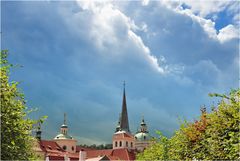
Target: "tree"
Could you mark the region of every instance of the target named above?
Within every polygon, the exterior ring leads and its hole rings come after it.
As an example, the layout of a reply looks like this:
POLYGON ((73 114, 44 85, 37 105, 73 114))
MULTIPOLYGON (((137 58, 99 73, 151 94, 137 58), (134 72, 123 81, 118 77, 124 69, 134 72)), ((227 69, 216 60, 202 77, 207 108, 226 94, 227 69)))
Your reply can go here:
POLYGON ((37 122, 28 118, 27 119, 27 114, 31 111, 27 109, 25 99, 23 93, 19 91, 18 85, 19 83, 14 81, 10 82, 9 77, 10 69, 13 65, 9 64, 7 60, 8 50, 2 50, 0 55, 2 56, 0 61, 1 65, 1 82, 0 86, 1 90, 0 96, 1 102, 1 154, 1 160, 30 160, 37 159, 32 149, 32 143, 34 139, 31 135, 31 132, 33 128, 33 124, 37 122))
POLYGON ((209 124, 205 134, 208 141, 209 146, 208 147, 210 154, 208 159, 213 158, 217 159, 221 159, 236 160, 240 158, 240 151, 239 153, 240 145, 240 133, 239 129, 240 125, 240 89, 236 90, 232 90, 229 95, 210 94, 210 96, 214 96, 221 97, 222 101, 219 103, 218 108, 214 109, 212 113, 210 113, 208 118, 209 120, 209 124))
POLYGON ((139 160, 161 160, 166 158, 170 160, 191 160, 195 159, 200 160, 212 160, 221 159, 236 160, 240 158, 240 152, 239 154, 240 144, 240 135, 239 131, 240 119, 240 89, 232 90, 229 95, 213 94, 208 94, 211 96, 219 97, 223 100, 215 107, 211 109, 213 110, 209 113, 206 112, 206 108, 202 108, 201 111, 202 112, 200 118, 194 122, 184 122, 171 138, 164 142, 160 141, 146 149, 143 153, 138 155, 139 160))
POLYGON ((138 153, 137 156, 138 160, 169 160, 168 149, 169 151, 169 139, 163 135, 162 134, 160 131, 157 131, 157 133, 159 136, 159 138, 154 138, 156 139, 151 140, 152 143, 149 148, 145 149, 143 152, 144 153, 138 153))

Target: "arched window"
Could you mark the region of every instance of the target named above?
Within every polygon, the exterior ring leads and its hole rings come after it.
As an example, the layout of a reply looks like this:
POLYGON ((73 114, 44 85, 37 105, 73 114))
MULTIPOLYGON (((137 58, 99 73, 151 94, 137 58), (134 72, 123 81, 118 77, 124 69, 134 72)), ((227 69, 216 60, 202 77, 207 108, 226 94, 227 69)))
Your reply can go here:
POLYGON ((126 147, 128 147, 128 141, 126 141, 126 147))
POLYGON ((74 146, 72 146, 72 151, 74 151, 74 146))
POLYGON ((120 148, 122 145, 122 141, 120 141, 119 144, 120 148))
POLYGON ((115 141, 115 147, 119 146, 118 145, 117 141, 115 141))
POLYGON ((63 149, 66 150, 67 148, 66 144, 65 146, 64 144, 63 149))
POLYGON ((133 143, 131 141, 131 147, 133 147, 133 143))
POLYGON ((146 140, 146 136, 144 136, 144 140, 146 140))

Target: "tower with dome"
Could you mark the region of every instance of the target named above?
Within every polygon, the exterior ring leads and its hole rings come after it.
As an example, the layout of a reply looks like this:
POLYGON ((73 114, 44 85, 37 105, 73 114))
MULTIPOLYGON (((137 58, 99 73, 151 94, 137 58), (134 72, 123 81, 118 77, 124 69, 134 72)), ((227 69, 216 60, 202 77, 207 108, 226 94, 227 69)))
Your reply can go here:
POLYGON ((134 137, 135 139, 135 147, 137 151, 144 151, 144 149, 150 145, 152 138, 149 133, 147 129, 147 126, 145 122, 144 118, 143 116, 141 123, 140 122, 140 127, 138 131, 136 133, 134 137))
POLYGON ((57 135, 54 139, 55 142, 63 149, 68 152, 72 152, 72 153, 76 152, 76 148, 77 140, 76 141, 73 137, 68 134, 68 127, 66 123, 66 113, 64 113, 64 121, 62 125, 61 126, 60 130, 60 134, 57 135))

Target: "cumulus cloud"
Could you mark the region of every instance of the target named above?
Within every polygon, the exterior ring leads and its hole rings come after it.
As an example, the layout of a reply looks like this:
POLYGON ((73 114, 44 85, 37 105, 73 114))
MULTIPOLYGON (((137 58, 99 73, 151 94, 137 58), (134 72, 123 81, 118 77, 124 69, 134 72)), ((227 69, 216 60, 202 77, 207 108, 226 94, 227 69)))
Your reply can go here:
MULTIPOLYGON (((140 58, 146 61, 152 69, 156 71, 161 74, 168 73, 164 69, 164 67, 159 64, 157 58, 152 54, 150 49, 144 43, 141 37, 134 31, 140 31, 147 32, 147 25, 143 22, 141 26, 136 25, 134 21, 129 17, 124 14, 111 3, 107 1, 102 2, 98 1, 77 1, 79 7, 83 9, 88 14, 83 16, 87 17, 85 21, 89 23, 87 29, 90 34, 85 36, 89 38, 96 46, 99 50, 104 52, 109 51, 109 54, 118 54, 118 56, 126 54, 126 53, 131 54, 136 57, 136 60, 140 58), (128 53, 128 49, 130 51, 137 51, 137 53, 128 53), (131 44, 132 46, 128 45, 131 44)), ((73 29, 78 30, 83 25, 78 21, 84 21, 82 17, 81 12, 79 13, 75 13, 74 15, 67 15, 68 18, 66 19, 67 23, 73 29), (68 17, 71 16, 72 18, 68 17)))
POLYGON ((216 13, 222 11, 230 4, 232 3, 229 1, 224 1, 226 0, 220 1, 211 0, 207 1, 197 1, 187 0, 183 0, 182 2, 189 6, 193 12, 194 13, 198 14, 203 17, 204 17, 210 14, 216 13))
POLYGON ((239 5, 237 2, 227 1, 208 1, 206 4, 206 1, 193 1, 186 0, 182 1, 161 1, 161 4, 165 5, 168 8, 173 10, 177 13, 186 15, 192 18, 192 20, 197 22, 199 23, 210 38, 217 40, 221 43, 231 40, 235 38, 239 38, 239 30, 237 30, 238 22, 239 13, 237 9, 239 5), (216 19, 216 13, 222 12, 224 10, 228 10, 224 12, 232 12, 233 16, 233 23, 237 25, 237 26, 233 26, 233 24, 229 24, 229 25, 224 27, 218 31, 216 30, 215 25, 214 19, 216 19), (205 17, 209 15, 213 16, 212 17, 212 19, 208 18, 205 17), (189 7, 183 7, 183 5, 187 5, 189 7), (228 35, 230 36, 225 36, 228 35))
MULTIPOLYGON (((68 112, 70 134, 79 139, 79 143, 96 143, 111 142, 111 137, 118 119, 118 114, 121 110, 122 92, 122 79, 127 81, 127 97, 130 125, 132 127, 139 125, 140 116, 144 113, 150 129, 159 129, 170 135, 177 127, 177 116, 186 117, 190 119, 199 114, 199 106, 204 103, 208 104, 206 97, 209 92, 217 92, 224 93, 230 89, 238 86, 239 60, 239 49, 235 34, 236 24, 229 24, 217 31, 215 27, 215 20, 205 18, 206 12, 201 14, 188 7, 179 5, 178 1, 171 1, 171 6, 161 5, 159 1, 151 1, 144 7, 140 1, 129 2, 101 1, 55 2, 29 2, 3 2, 2 30, 5 36, 2 41, 4 48, 8 48, 11 52, 10 57, 13 63, 22 64, 24 68, 13 73, 13 80, 20 80, 29 104, 39 107, 40 111, 39 115, 49 115, 48 119, 44 124, 48 133, 47 138, 52 139, 59 131, 59 125, 61 125, 63 112, 68 112)), ((136 128, 131 129, 134 133, 136 128)))
POLYGON ((129 30, 128 34, 130 39, 132 39, 133 40, 135 45, 139 48, 139 51, 143 50, 143 53, 146 58, 146 59, 153 68, 160 73, 163 74, 165 73, 165 70, 161 67, 160 66, 156 57, 152 55, 151 54, 149 48, 145 46, 141 38, 135 34, 135 33, 130 30, 129 30))
POLYGON ((238 29, 234 26, 230 24, 231 25, 229 25, 225 27, 220 30, 219 29, 219 34, 217 36, 220 41, 223 42, 236 38, 239 38, 239 29, 238 29))
POLYGON ((148 5, 149 1, 150 0, 142 0, 142 5, 144 6, 148 5))

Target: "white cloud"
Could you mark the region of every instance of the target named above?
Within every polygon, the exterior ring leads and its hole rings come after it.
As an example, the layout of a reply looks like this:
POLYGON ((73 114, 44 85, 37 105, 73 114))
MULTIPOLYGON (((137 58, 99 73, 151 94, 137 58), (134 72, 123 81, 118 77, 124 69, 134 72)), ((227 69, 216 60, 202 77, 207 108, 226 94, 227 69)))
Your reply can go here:
POLYGON ((219 12, 225 9, 231 2, 229 1, 224 0, 220 1, 221 0, 217 1, 215 0, 201 1, 185 0, 181 1, 191 7, 191 9, 194 13, 198 14, 202 17, 204 17, 210 14, 219 12))
POLYGON ((143 51, 144 56, 151 66, 157 71, 162 74, 166 73, 165 72, 163 68, 159 66, 161 65, 158 64, 158 61, 156 57, 152 55, 151 54, 149 48, 145 46, 141 38, 135 34, 135 33, 130 30, 129 30, 128 34, 130 39, 132 39, 136 45, 140 50, 144 50, 143 51))
POLYGON ((142 4, 143 6, 147 6, 149 4, 149 0, 142 0, 142 4))
MULTIPOLYGON (((135 31, 140 31, 147 32, 147 26, 143 21, 141 27, 137 26, 134 21, 123 13, 112 4, 108 1, 101 2, 99 1, 77 1, 78 5, 84 10, 92 14, 88 20, 89 26, 90 39, 93 40, 96 46, 100 50, 109 52, 110 48, 114 48, 115 53, 125 54, 120 51, 126 50, 126 51, 131 49, 122 49, 125 47, 129 48, 135 48, 134 51, 138 51, 137 55, 141 57, 147 61, 150 66, 156 71, 161 74, 165 74, 164 68, 159 65, 156 56, 152 55, 150 49, 145 45, 140 36, 135 33, 135 31), (129 44, 133 44, 133 46, 127 45, 129 44)), ((74 21, 79 21, 76 16, 74 21)), ((114 52, 110 53, 114 55, 114 52)), ((77 28, 76 26, 72 28, 77 28)), ((75 15, 78 16, 78 14, 75 15)))
POLYGON ((225 27, 220 30, 219 29, 219 34, 217 36, 220 41, 223 42, 236 38, 240 37, 239 36, 239 31, 236 27, 232 25, 229 25, 225 27))
POLYGON ((217 40, 221 43, 228 41, 235 38, 238 38, 240 32, 236 29, 237 27, 230 24, 227 26, 219 30, 219 34, 217 34, 218 32, 215 28, 215 23, 216 22, 212 21, 217 19, 217 16, 213 13, 217 13, 222 11, 226 8, 229 12, 233 12, 234 16, 233 21, 234 19, 236 26, 239 22, 239 14, 237 11, 238 4, 236 2, 226 1, 193 1, 189 0, 177 1, 164 1, 166 0, 160 2, 168 8, 173 10, 177 13, 181 14, 186 15, 192 18, 192 20, 198 22, 206 33, 207 33, 210 38, 217 40), (190 9, 181 7, 184 4, 189 5, 190 9), (206 16, 211 14, 213 20, 205 18, 206 16))
POLYGON ((215 22, 214 22, 209 19, 205 19, 199 16, 196 16, 195 13, 194 15, 190 9, 180 10, 179 9, 175 11, 179 12, 178 13, 186 15, 192 18, 192 20, 193 20, 199 23, 207 34, 208 34, 209 37, 215 39, 217 38, 215 27, 215 22))

